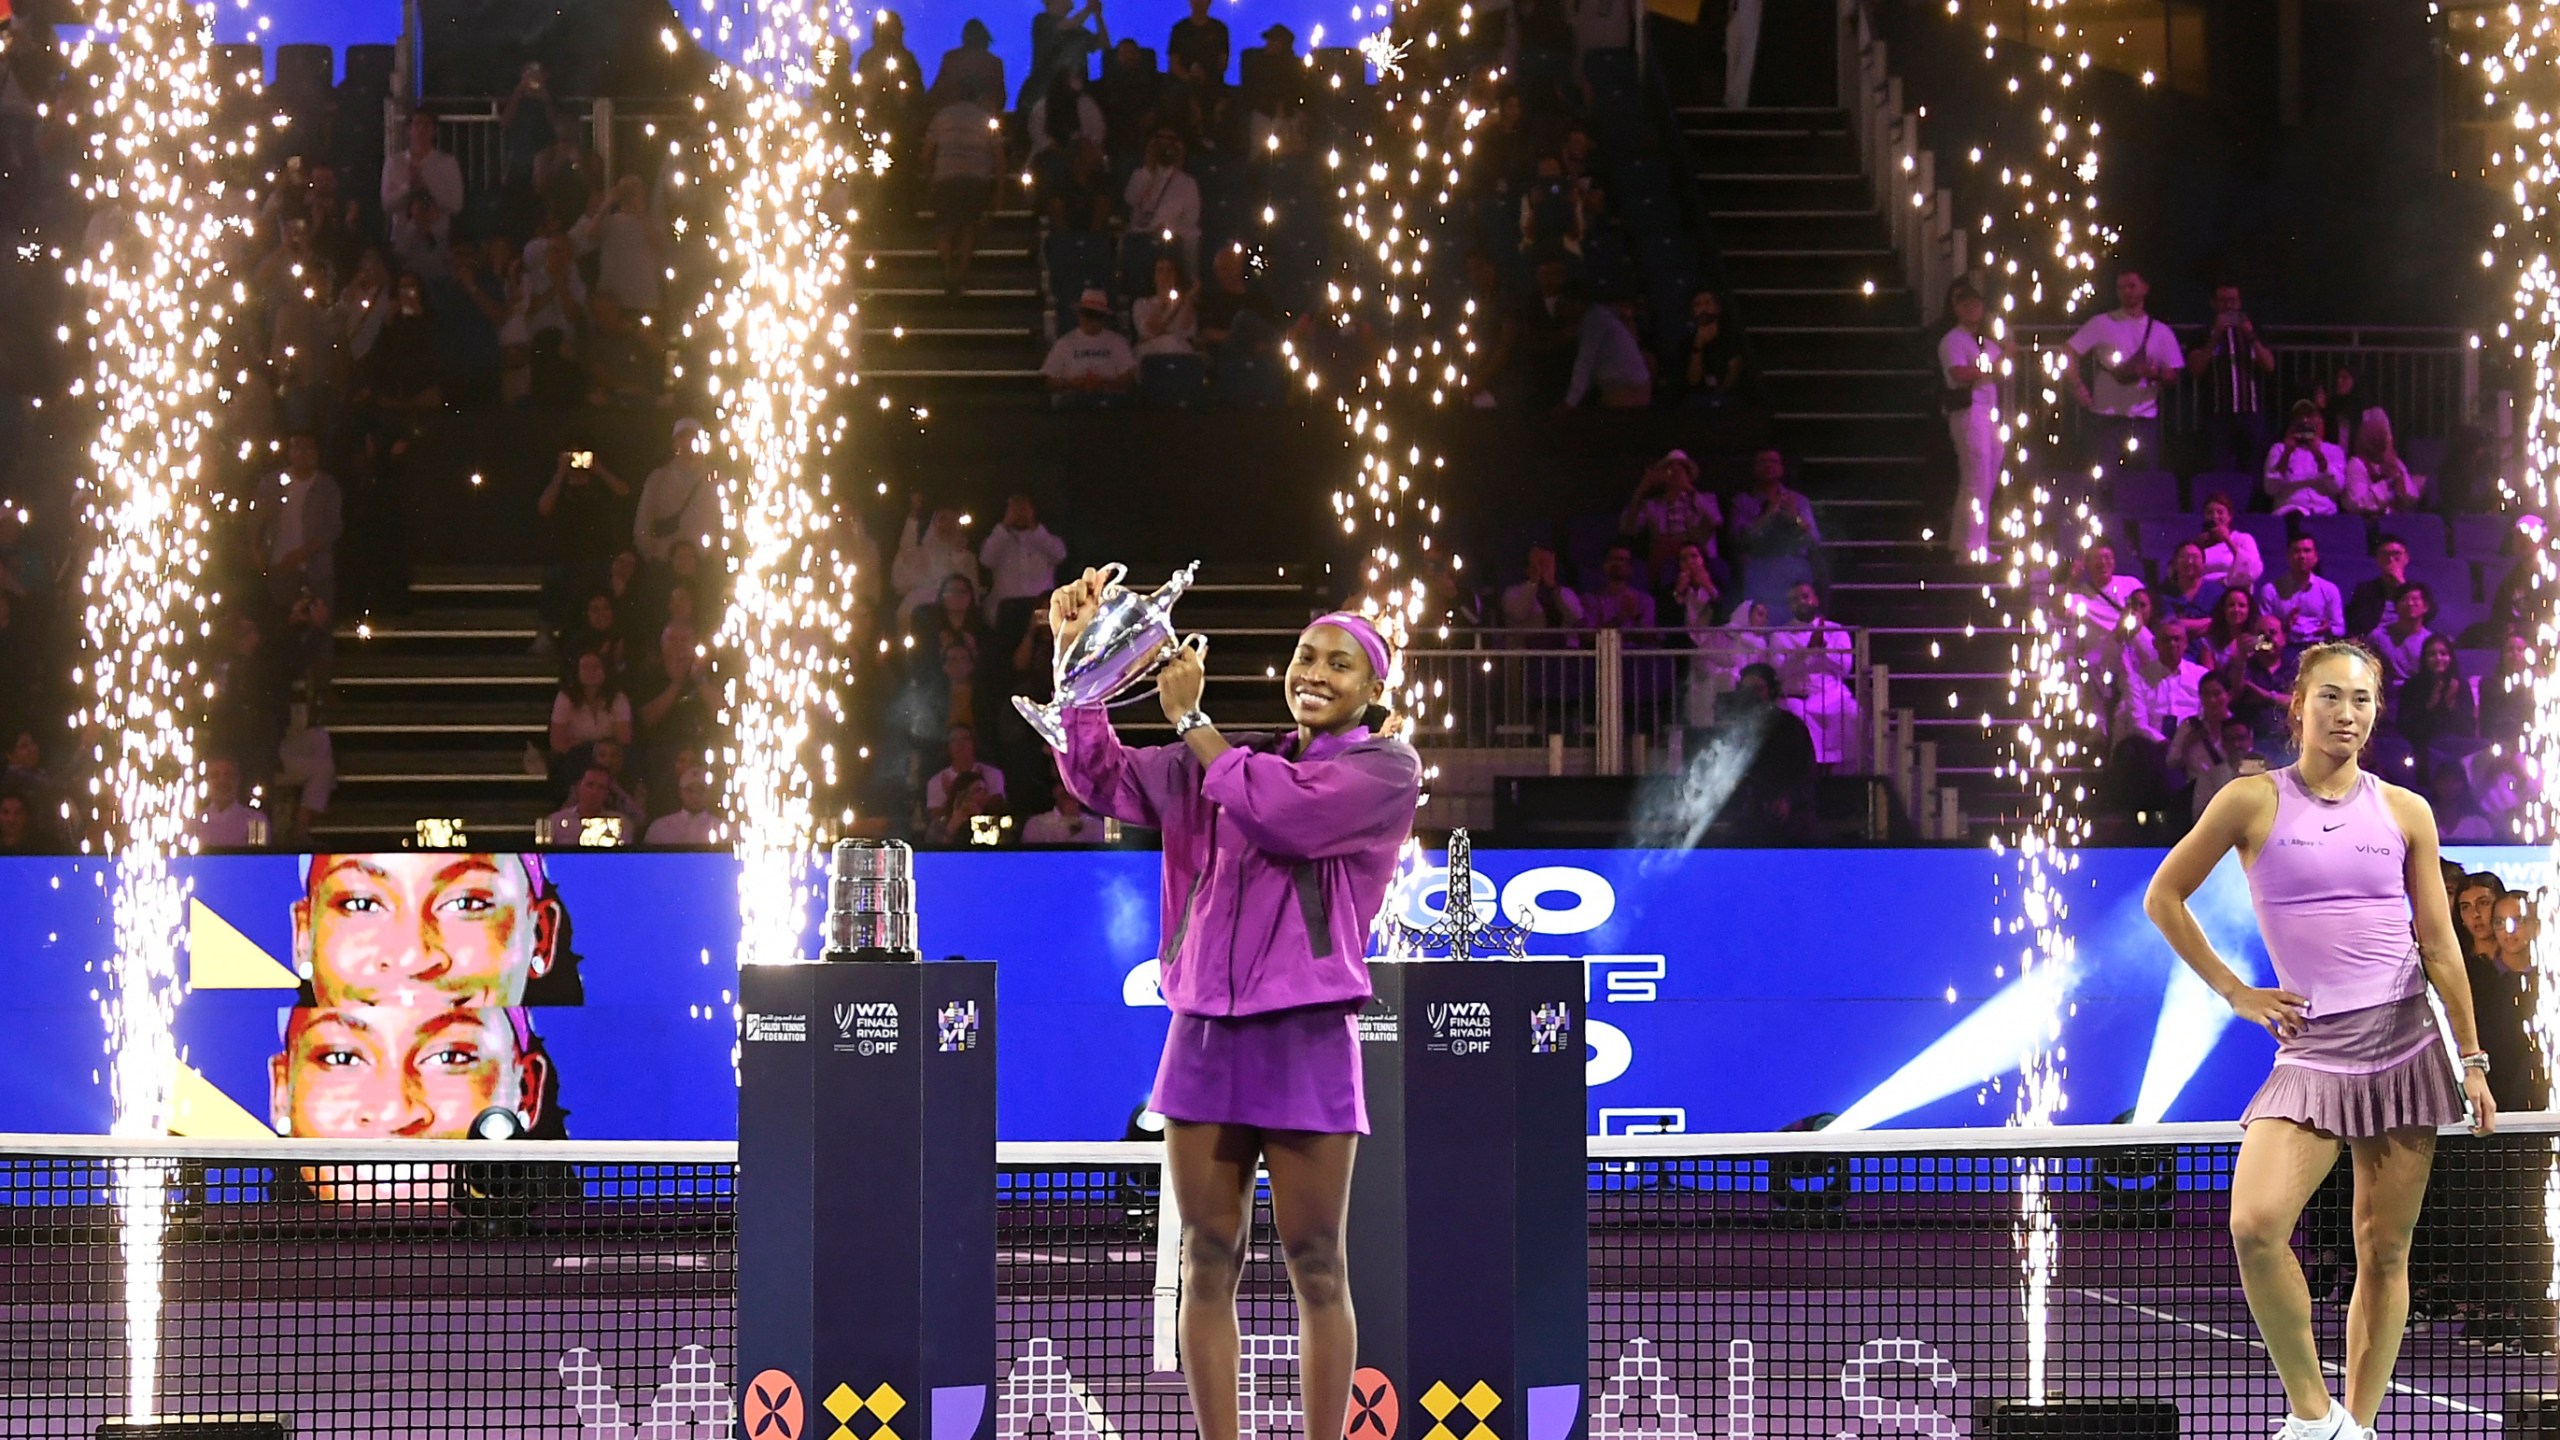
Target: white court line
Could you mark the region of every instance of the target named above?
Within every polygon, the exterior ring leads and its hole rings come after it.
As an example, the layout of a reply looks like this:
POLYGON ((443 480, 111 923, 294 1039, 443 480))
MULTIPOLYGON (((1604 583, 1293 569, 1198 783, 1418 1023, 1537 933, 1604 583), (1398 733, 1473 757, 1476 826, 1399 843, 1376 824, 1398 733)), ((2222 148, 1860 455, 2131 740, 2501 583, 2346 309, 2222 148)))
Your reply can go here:
MULTIPOLYGON (((2073 1293, 2140 1314, 2146 1317, 2225 1341, 2240 1343, 2262 1352, 2268 1347, 2254 1337, 2194 1320, 2097 1290, 2075 1289, 2073 1293)), ((2389 1391, 2409 1396, 2453 1411, 2487 1418, 2493 1424, 2503 1425, 2502 1417, 2495 1412, 2446 1396, 2440 1395, 2394 1380, 2386 1385, 2389 1391)), ((2340 1365, 2323 1362, 2324 1372, 2344 1378, 2344 1369, 2340 1365)))

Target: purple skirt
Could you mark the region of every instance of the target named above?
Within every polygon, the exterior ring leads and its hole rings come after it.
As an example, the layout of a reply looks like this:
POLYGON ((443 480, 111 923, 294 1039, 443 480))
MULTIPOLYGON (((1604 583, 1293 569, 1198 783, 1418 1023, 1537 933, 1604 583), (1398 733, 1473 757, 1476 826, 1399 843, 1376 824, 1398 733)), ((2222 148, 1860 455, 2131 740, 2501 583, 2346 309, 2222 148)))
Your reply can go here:
POLYGON ((1262 1129, 1364 1134, 1368 1133, 1356 1010, 1327 1005, 1232 1017, 1207 1017, 1174 1012, 1151 1102, 1152 1110, 1175 1121, 1253 1126, 1262 1129))
POLYGON ((2439 1127, 2462 1120, 2465 1104, 2424 991, 2395 1002, 2308 1020, 2301 1033, 2281 1044, 2273 1072, 2243 1112, 2242 1125, 2266 1118, 2285 1119, 2336 1139, 2376 1138, 2398 1129, 2439 1127))

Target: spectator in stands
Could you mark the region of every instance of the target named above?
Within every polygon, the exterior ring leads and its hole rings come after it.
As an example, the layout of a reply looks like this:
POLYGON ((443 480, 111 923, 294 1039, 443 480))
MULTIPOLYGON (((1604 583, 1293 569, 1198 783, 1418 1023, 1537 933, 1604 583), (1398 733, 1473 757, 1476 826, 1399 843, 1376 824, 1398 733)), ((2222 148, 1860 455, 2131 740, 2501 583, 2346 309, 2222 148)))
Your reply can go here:
POLYGON ((2115 714, 2114 736, 2120 746, 2128 734, 2140 735, 2158 747, 2154 757, 2165 764, 2169 735, 2187 718, 2201 712, 2201 682, 2211 671, 2187 656, 2182 632, 2172 622, 2158 621, 2144 634, 2143 643, 2128 643, 2124 648, 2125 662, 2117 676, 2119 702, 2115 714))
POLYGON ((2213 468, 2227 470, 2242 466, 2264 454, 2269 442, 2267 431, 2267 391, 2275 370, 2275 359, 2243 309, 2239 286, 2222 282, 2211 292, 2213 318, 2203 342, 2187 353, 2186 366, 2203 387, 2203 421, 2208 462, 2213 468))
POLYGON ((1657 581, 1677 573, 1685 546, 1699 546, 1707 560, 1716 562, 1724 515, 1715 494, 1698 488, 1698 468, 1685 451, 1673 449, 1647 468, 1620 520, 1620 531, 1640 543, 1647 573, 1657 581))
POLYGON ((672 428, 673 455, 645 479, 633 518, 632 545, 644 560, 665 565, 679 541, 698 544, 721 529, 720 508, 711 458, 711 438, 697 420, 679 419, 672 428))
POLYGON ((576 261, 575 245, 561 226, 546 220, 544 233, 526 245, 522 268, 527 335, 537 339, 547 332, 559 336, 561 346, 568 349, 585 330, 590 292, 576 261))
POLYGON ((2237 778, 2266 773, 2269 761, 2256 750, 2257 734, 2246 720, 2234 718, 2224 722, 2220 760, 2208 766, 2196 779, 2191 798, 2192 814, 2199 819, 2218 792, 2237 778))
POLYGON ((988 613, 1000 636, 1017 636, 1030 611, 1043 608, 1056 583, 1056 571, 1068 552, 1065 544, 1041 523, 1030 495, 1018 492, 1008 497, 1001 522, 989 533, 978 554, 988 579, 988 613))
POLYGON ((2428 624, 2436 615, 2430 588, 2424 582, 2411 582, 2402 588, 2385 623, 2366 633, 2367 642, 2380 658, 2385 685, 2384 704, 2395 701, 2401 687, 2418 671, 2425 646, 2435 636, 2428 624))
POLYGON ((2156 608, 2163 618, 2180 626, 2184 638, 2191 640, 2204 631, 2224 587, 2205 578, 2203 550, 2193 541, 2181 543, 2173 553, 2168 570, 2153 593, 2156 608))
POLYGON ((1053 403, 1062 407, 1090 407, 1122 404, 1136 385, 1137 359, 1127 339, 1109 327, 1111 308, 1108 295, 1100 289, 1086 289, 1076 302, 1077 327, 1056 339, 1041 368, 1053 403))
POLYGON ((335 550, 343 525, 342 496, 336 480, 321 470, 318 438, 312 430, 304 427, 287 436, 285 467, 262 484, 257 499, 259 546, 269 597, 279 607, 289 606, 297 595, 306 593, 325 602, 333 599, 335 591, 335 550))
POLYGON ((994 651, 994 644, 980 609, 980 594, 971 575, 946 574, 937 589, 935 604, 917 606, 912 613, 913 657, 920 667, 934 666, 950 646, 964 646, 974 659, 982 659, 994 651))
POLYGON ((1138 341, 1135 349, 1138 356, 1186 356, 1196 354, 1193 343, 1199 328, 1196 297, 1186 279, 1181 262, 1171 251, 1158 255, 1153 267, 1153 293, 1134 302, 1132 318, 1138 341))
POLYGON ((1739 401, 1743 394, 1746 354, 1743 342, 1723 317, 1721 296, 1712 289, 1699 289, 1692 295, 1683 367, 1675 382, 1681 404, 1693 410, 1716 410, 1739 401))
POLYGON ((1581 405, 1587 396, 1595 399, 1601 408, 1617 410, 1648 409, 1653 399, 1653 369, 1622 303, 1594 303, 1585 287, 1576 282, 1567 286, 1562 319, 1573 327, 1577 336, 1570 378, 1562 401, 1567 410, 1581 405))
POLYGON ((1989 557, 1991 522, 2001 464, 1999 429, 1999 380, 2003 366, 2016 356, 2015 345, 2005 337, 1994 336, 1986 324, 1984 299, 1969 281, 1960 280, 1949 286, 1947 328, 1937 347, 1941 400, 1958 464, 1958 488, 1950 537, 1959 559, 1980 563, 1989 557))
POLYGON ((1054 162, 1058 157, 1084 149, 1103 154, 1110 137, 1108 118, 1098 102, 1089 92, 1081 70, 1058 71, 1024 118, 1032 156, 1036 162, 1054 162))
POLYGON ((2214 766, 2226 764, 2231 757, 2225 734, 2235 723, 2244 734, 2249 727, 2232 719, 2230 685, 2220 672, 2200 666, 2195 676, 2195 709, 2179 720, 2170 738, 2165 762, 2180 785, 2196 783, 2214 766))
POLYGON ((563 761, 573 752, 607 736, 628 747, 633 738, 632 708, 602 653, 587 651, 576 656, 570 677, 555 694, 549 720, 549 749, 556 762, 563 761))
POLYGON ((2197 540, 2204 564, 2204 579, 2227 589, 2253 590, 2264 574, 2264 564, 2254 536, 2234 528, 2235 507, 2230 496, 2216 492, 2205 499, 2203 506, 2204 525, 2197 540))
POLYGON ((708 658, 699 653, 697 633, 689 622, 670 621, 661 632, 655 654, 637 668, 628 692, 640 699, 633 719, 636 747, 644 775, 670 775, 683 756, 699 750, 716 714, 708 658))
MULTIPOLYGON (((1102 819, 1084 810, 1064 781, 1052 777, 1053 808, 1030 818, 1022 827, 1021 843, 1039 845, 1100 844, 1105 836, 1102 819)), ((1205 9, 1205 0, 1194 0, 1195 7, 1205 9)))
MULTIPOLYGON (((556 618, 565 602, 581 588, 602 584, 613 555, 622 548, 629 530, 622 517, 632 489, 591 449, 580 448, 558 451, 552 475, 537 500, 536 511, 547 561, 543 592, 545 621, 556 618)), ((610 618, 610 596, 596 596, 606 601, 610 618)))
MULTIPOLYGON (((2209 625, 2192 647, 2198 652, 2196 657, 2211 667, 2228 672, 2254 652, 2260 631, 2256 593, 2249 589, 2236 587, 2225 590, 2216 602, 2209 625)), ((2232 697, 2236 703, 2241 697, 2235 679, 2232 697)))
POLYGON ((965 95, 942 104, 925 130, 921 168, 929 178, 937 244, 946 294, 958 295, 966 286, 985 216, 993 202, 998 178, 1004 163, 1004 148, 998 119, 965 95))
POLYGON ((2073 582, 2064 595, 2064 604, 2087 625, 2090 643, 2097 648, 2112 651, 2113 639, 2122 626, 2130 598, 2143 588, 2138 578, 2118 572, 2116 555, 2112 546, 2102 542, 2086 549, 2076 567, 2073 582))
POLYGON ((2074 394, 2088 414, 2085 427, 2091 462, 2112 472, 2133 466, 2157 468, 2162 458, 2157 406, 2161 391, 2176 383, 2185 363, 2172 331, 2147 313, 2148 283, 2138 267, 2122 266, 2116 275, 2117 308, 2086 321, 2067 343, 2074 355, 2091 359, 2096 371, 2094 386, 2074 367, 2071 378, 2074 394))
POLYGON ((1102 0, 1086 0, 1081 9, 1074 8, 1074 0, 1042 0, 1042 12, 1032 19, 1029 69, 1016 108, 1027 108, 1035 96, 1045 94, 1052 78, 1060 72, 1086 73, 1091 55, 1108 50, 1111 43, 1104 19, 1102 0), (1094 30, 1085 30, 1081 22, 1089 16, 1094 22, 1094 30))
POLYGON ((1156 122, 1160 101, 1168 91, 1167 77, 1158 73, 1144 46, 1135 38, 1125 36, 1120 39, 1103 66, 1103 73, 1092 89, 1102 117, 1106 136, 1126 138, 1147 132, 1156 122))
POLYGON ((278 818, 277 837, 292 846, 308 846, 314 821, 328 812, 338 778, 331 735, 324 727, 311 723, 310 703, 297 701, 289 706, 287 727, 278 745, 278 766, 270 806, 278 818))
MULTIPOLYGON (((1671 594, 1691 648, 1700 652, 1720 650, 1717 616, 1724 587, 1712 571, 1704 548, 1691 542, 1680 547, 1671 594)), ((1690 714, 1703 718, 1712 711, 1712 681, 1719 675, 1730 672, 1734 666, 1702 653, 1692 665, 1690 714)))
POLYGON ((462 213, 465 205, 464 179, 457 159, 437 147, 437 117, 422 110, 412 112, 408 120, 408 147, 385 157, 381 176, 380 195, 383 212, 390 217, 405 213, 411 194, 422 192, 432 199, 438 211, 447 217, 462 213))
POLYGON ((1813 577, 1812 557, 1822 538, 1807 497, 1785 484, 1786 461, 1782 450, 1766 445, 1754 454, 1751 488, 1734 499, 1730 521, 1735 554, 1741 568, 1743 594, 1748 598, 1769 601, 1785 599, 1794 586, 1813 577))
POLYGON ((886 133, 894 145, 903 146, 912 141, 913 118, 922 96, 924 80, 919 62, 905 43, 904 20, 896 11, 875 10, 871 41, 852 71, 862 103, 876 129, 886 133))
POLYGON ((1585 609, 1580 596, 1558 579, 1557 554, 1552 546, 1538 542, 1529 549, 1526 578, 1504 589, 1501 600, 1502 624, 1511 629, 1578 630, 1584 626, 1585 609))
POLYGON ((626 171, 607 194, 598 195, 587 212, 568 234, 577 255, 596 257, 595 296, 612 298, 633 315, 652 315, 663 302, 663 280, 671 238, 665 222, 653 214, 641 176, 626 171))
POLYGON ((960 776, 972 776, 985 787, 991 797, 1000 802, 1006 793, 1003 772, 978 758, 975 727, 956 717, 946 734, 946 765, 927 780, 924 791, 924 802, 928 810, 945 811, 950 790, 960 776))
POLYGON ((590 595, 581 609, 576 623, 563 631, 558 640, 559 653, 574 657, 593 652, 603 658, 609 675, 620 676, 627 668, 628 646, 615 602, 609 593, 599 591, 590 595))
POLYGON ((2424 642, 2417 671, 2401 688, 2396 713, 2396 730, 2415 750, 2423 767, 2428 765, 2431 747, 2439 740, 2470 740, 2478 734, 2478 722, 2471 681, 2462 674, 2452 639, 2440 634, 2430 634, 2424 642))
POLYGON ((666 364, 653 331, 632 324, 620 301, 600 289, 590 304, 591 329, 580 347, 589 385, 588 404, 597 408, 642 408, 669 404, 665 386, 666 364))
POLYGON ((245 848, 261 842, 262 814, 242 801, 240 766, 231 758, 217 755, 206 763, 206 797, 204 809, 187 826, 190 834, 208 848, 245 848))
POLYGON ((2279 514, 2319 516, 2337 514, 2346 481, 2346 459, 2341 449, 2321 438, 2322 418, 2319 409, 2307 399, 2293 405, 2285 437, 2269 449, 2264 462, 2263 485, 2272 510, 2279 514))
POLYGON ((2517 745, 2534 711, 2534 669, 2531 645, 2523 634, 2512 633, 2505 637, 2497 665, 2481 683, 2478 706, 2479 738, 2509 746, 2517 745))
POLYGON ((2406 584, 2410 555, 2404 542, 2386 535, 2377 542, 2372 553, 2381 573, 2360 583, 2348 595, 2345 609, 2347 630, 2350 634, 2365 635, 2388 622, 2393 602, 2406 584))
POLYGON ((954 506, 942 505, 927 513, 921 492, 910 495, 910 508, 890 570, 891 587, 901 596, 894 618, 899 629, 905 629, 918 609, 943 600, 946 580, 955 577, 967 580, 974 594, 980 578, 979 563, 966 535, 964 515, 954 506))
POLYGON ((1817 743, 1803 716, 1792 705, 1780 703, 1780 676, 1772 665, 1757 662, 1744 665, 1717 712, 1717 724, 1697 748, 1702 757, 1735 752, 1747 757, 1747 769, 1718 818, 1734 826, 1738 839, 1766 842, 1802 841, 1814 833, 1816 819, 1817 743))
POLYGON ((1480 248, 1466 254, 1463 320, 1470 357, 1467 367, 1470 405, 1479 409, 1519 403, 1521 396, 1520 366, 1516 362, 1528 308, 1510 294, 1497 263, 1480 248))
POLYGON ((448 248, 451 237, 450 217, 438 209, 432 197, 423 191, 413 192, 400 212, 392 218, 390 228, 391 258, 397 269, 430 282, 450 276, 448 248))
POLYGON ((15 789, 0 786, 0 855, 38 854, 45 847, 40 818, 26 796, 15 789))
POLYGON ((1279 340, 1289 321, 1285 311, 1247 276, 1245 255, 1240 243, 1221 247, 1213 258, 1211 283, 1196 304, 1199 343, 1217 361, 1221 387, 1237 384, 1250 366, 1276 364, 1279 340))
POLYGON ((1229 27, 1212 13, 1214 0, 1189 0, 1189 15, 1173 23, 1165 49, 1168 60, 1176 66, 1196 65, 1211 79, 1223 79, 1230 59, 1231 41, 1229 27))
POLYGON ((1586 608, 1589 626, 1594 629, 1649 630, 1656 625, 1656 607, 1652 594, 1637 584, 1637 568, 1632 548, 1622 543, 1609 547, 1602 564, 1603 584, 1588 597, 1586 608))
POLYGON ((2288 548, 2288 571, 2262 584, 2259 596, 2260 610, 2282 622, 2289 646, 2302 647, 2342 638, 2346 634, 2343 597, 2334 583, 2316 573, 2319 562, 2317 542, 2308 535, 2295 538, 2288 548))
POLYGON ((610 768, 600 763, 590 763, 580 770, 565 804, 548 817, 550 844, 564 846, 628 847, 634 844, 642 829, 637 807, 616 784, 610 768), (612 822, 591 826, 591 822, 612 822))
POLYGON ((594 195, 603 185, 602 159, 590 145, 584 126, 566 118, 557 125, 549 148, 536 160, 535 187, 539 199, 534 228, 565 231, 587 213, 594 195))
POLYGON ((1170 245, 1181 258, 1185 274, 1196 271, 1201 222, 1201 197, 1197 182, 1184 168, 1185 146, 1176 131, 1160 126, 1149 143, 1143 165, 1131 175, 1124 194, 1127 216, 1127 232, 1134 244, 1170 245))
POLYGON ((2377 515, 2406 512, 2417 509, 2425 491, 2426 478, 2412 473, 2398 453, 2389 415, 2379 406, 2366 408, 2355 431, 2353 452, 2346 461, 2341 508, 2350 513, 2377 515))
POLYGON ((2329 381, 2315 389, 2313 400, 2322 417, 2325 434, 2342 450, 2354 450, 2368 403, 2357 391, 2357 379, 2352 370, 2342 364, 2335 369, 2329 381))
POLYGON ((429 287, 428 302, 441 323, 444 341, 444 379, 456 408, 484 409, 499 397, 499 374, 505 358, 500 331, 510 312, 506 283, 486 265, 487 243, 466 238, 449 247, 450 273, 446 279, 429 287))
POLYGON ((966 845, 975 842, 978 820, 1001 815, 1001 795, 992 793, 980 774, 964 773, 954 779, 947 789, 941 802, 928 804, 925 837, 928 843, 939 845, 966 845))
POLYGON ((571 121, 550 91, 546 67, 538 59, 522 65, 517 83, 500 106, 501 179, 506 224, 523 228, 539 202, 536 191, 536 170, 543 152, 553 146, 557 132, 571 121))
POLYGON ((964 98, 991 115, 1003 111, 1006 101, 1002 59, 992 52, 992 34, 982 20, 972 16, 961 24, 960 45, 944 52, 932 83, 928 99, 938 107, 964 98))
POLYGON ((714 808, 715 799, 708 768, 698 761, 684 763, 679 769, 677 779, 678 808, 654 819, 646 830, 645 843, 651 846, 712 845, 727 839, 728 823, 714 808))
POLYGON ((1847 629, 1825 617, 1822 593, 1809 581, 1799 581, 1788 591, 1789 622, 1767 637, 1768 653, 1781 678, 1787 707, 1802 717, 1814 735, 1816 763, 1830 765, 1855 758, 1861 709, 1855 692, 1856 642, 1847 629))

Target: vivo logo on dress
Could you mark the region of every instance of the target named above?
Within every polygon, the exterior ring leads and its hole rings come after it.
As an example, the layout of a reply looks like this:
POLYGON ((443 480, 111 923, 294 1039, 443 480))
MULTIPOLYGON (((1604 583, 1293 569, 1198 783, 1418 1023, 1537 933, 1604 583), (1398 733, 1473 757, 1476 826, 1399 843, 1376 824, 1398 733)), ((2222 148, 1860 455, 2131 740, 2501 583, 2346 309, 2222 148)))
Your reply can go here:
POLYGON ((1486 1002, 1434 1002, 1425 1008, 1431 1032, 1427 1050, 1461 1056, 1487 1054, 1492 1046, 1493 1018, 1491 1007, 1486 1002))

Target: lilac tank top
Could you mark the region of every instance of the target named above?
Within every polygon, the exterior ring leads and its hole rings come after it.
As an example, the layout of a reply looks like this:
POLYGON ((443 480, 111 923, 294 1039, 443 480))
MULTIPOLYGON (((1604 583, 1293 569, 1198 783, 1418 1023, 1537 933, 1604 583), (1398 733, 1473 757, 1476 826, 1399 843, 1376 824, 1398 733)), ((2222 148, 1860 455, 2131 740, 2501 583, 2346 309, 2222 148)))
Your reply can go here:
POLYGON ((2291 766, 2270 773, 2279 794, 2275 823, 2248 876, 2255 912, 2281 987, 2306 998, 2306 1018, 2330 1016, 2398 1001, 2418 992, 2425 983, 2414 938, 2405 867, 2409 847, 2373 775, 2360 773, 2356 790, 2334 803, 2312 795, 2291 766))

